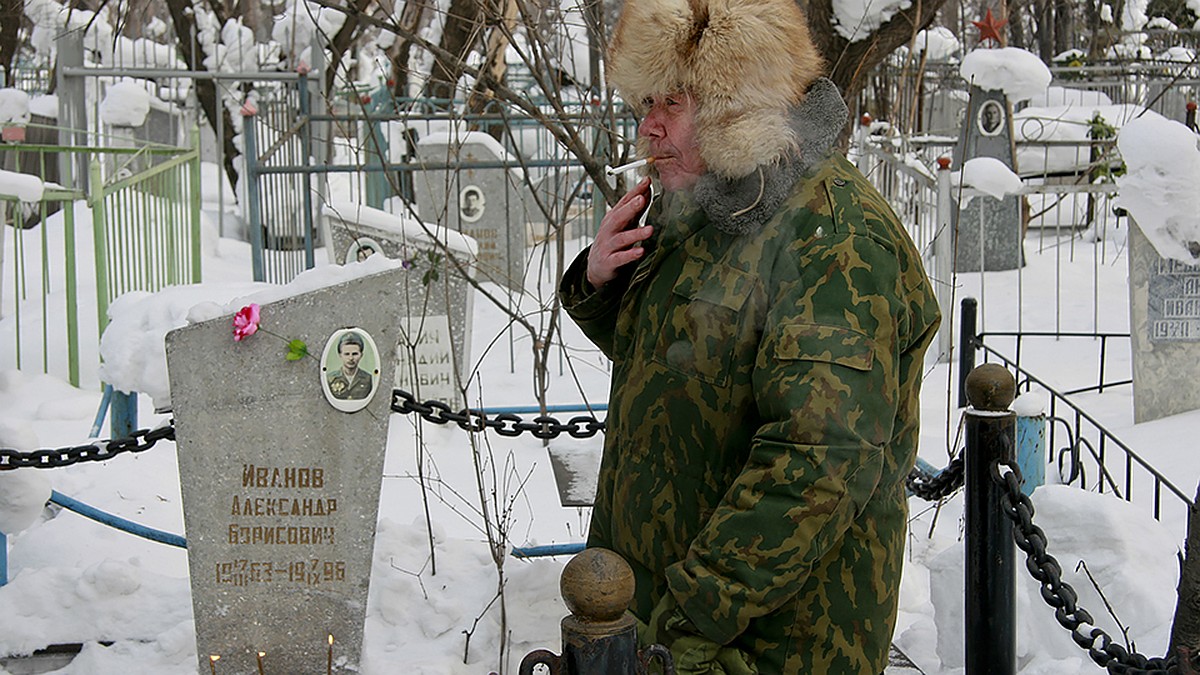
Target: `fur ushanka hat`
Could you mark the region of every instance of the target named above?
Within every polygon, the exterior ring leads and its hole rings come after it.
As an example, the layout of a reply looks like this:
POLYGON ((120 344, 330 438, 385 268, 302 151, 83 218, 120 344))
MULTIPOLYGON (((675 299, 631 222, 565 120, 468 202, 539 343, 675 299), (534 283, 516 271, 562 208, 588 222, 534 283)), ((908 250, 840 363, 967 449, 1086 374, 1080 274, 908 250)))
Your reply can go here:
POLYGON ((787 111, 801 101, 809 85, 824 73, 824 64, 810 38, 805 17, 794 0, 626 0, 607 53, 607 80, 635 110, 649 97, 687 91, 697 99, 696 133, 702 157, 709 170, 728 180, 744 177, 761 165, 774 163, 799 145, 787 111))

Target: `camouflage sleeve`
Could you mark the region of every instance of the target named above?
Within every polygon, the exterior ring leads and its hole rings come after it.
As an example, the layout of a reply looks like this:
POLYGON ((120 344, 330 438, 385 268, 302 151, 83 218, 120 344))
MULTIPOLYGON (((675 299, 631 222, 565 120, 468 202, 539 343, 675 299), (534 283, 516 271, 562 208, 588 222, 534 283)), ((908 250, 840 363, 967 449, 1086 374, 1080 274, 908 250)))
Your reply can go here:
POLYGON ((723 645, 745 630, 750 620, 773 611, 797 593, 818 561, 845 537, 852 522, 875 492, 896 487, 879 485, 888 452, 898 405, 899 356, 904 350, 905 307, 897 255, 888 242, 866 234, 846 233, 830 222, 822 239, 796 247, 777 262, 771 306, 756 358, 752 384, 763 423, 753 439, 748 461, 682 560, 666 569, 668 585, 684 612, 703 635, 723 645))
POLYGON ((589 248, 584 249, 574 260, 561 279, 558 291, 561 304, 570 317, 576 322, 587 337, 600 348, 605 355, 612 359, 615 326, 621 298, 628 283, 628 275, 620 275, 597 291, 587 280, 586 273, 589 248))

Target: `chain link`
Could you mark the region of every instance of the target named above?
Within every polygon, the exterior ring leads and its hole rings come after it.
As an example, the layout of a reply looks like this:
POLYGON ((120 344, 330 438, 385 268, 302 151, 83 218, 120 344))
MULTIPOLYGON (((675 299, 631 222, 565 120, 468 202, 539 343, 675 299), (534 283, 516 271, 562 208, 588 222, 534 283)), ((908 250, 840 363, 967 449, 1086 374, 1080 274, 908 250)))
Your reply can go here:
POLYGON ((57 449, 45 449, 28 452, 5 448, 0 448, 0 470, 30 467, 35 468, 54 468, 67 466, 86 461, 105 461, 124 452, 139 453, 151 448, 160 440, 175 440, 175 429, 172 421, 166 425, 150 429, 138 430, 128 437, 96 442, 90 444, 57 449))
MULTIPOLYGON (((1093 661, 1113 675, 1181 675, 1192 670, 1181 669, 1177 656, 1148 658, 1116 644, 1104 630, 1095 626, 1091 614, 1077 605, 1078 595, 1070 584, 1062 580, 1061 565, 1047 550, 1047 538, 1043 530, 1033 522, 1034 508, 1030 499, 1021 492, 1019 468, 1012 462, 996 462, 991 469, 991 478, 1003 488, 1000 507, 1014 525, 1015 545, 1026 553, 1026 569, 1041 585, 1042 598, 1054 611, 1056 620, 1069 631, 1074 642, 1088 653, 1093 661)), ((574 438, 589 438, 605 430, 605 423, 591 416, 576 416, 564 424, 552 416, 541 415, 526 423, 518 414, 506 413, 490 416, 478 409, 451 410, 449 406, 439 401, 420 402, 409 392, 395 388, 390 410, 403 414, 415 413, 430 422, 438 424, 454 423, 464 430, 477 432, 490 429, 503 436, 513 437, 527 432, 539 439, 553 439, 565 433, 574 438)), ((0 470, 28 467, 55 468, 87 461, 104 461, 124 452, 138 453, 150 449, 160 440, 175 440, 175 429, 172 421, 158 428, 138 430, 128 437, 59 449, 48 449, 26 452, 0 447, 0 470)), ((945 497, 963 485, 963 461, 960 455, 934 476, 914 468, 906 480, 907 489, 922 499, 934 501, 945 497)))
POLYGON ((1041 584, 1041 595, 1046 604, 1053 608, 1056 620, 1069 631, 1074 642, 1088 653, 1093 661, 1113 675, 1178 675, 1180 671, 1176 656, 1149 658, 1137 653, 1131 653, 1112 639, 1103 629, 1095 626, 1091 614, 1077 605, 1078 595, 1070 584, 1062 580, 1060 563, 1046 550, 1048 540, 1043 530, 1033 523, 1034 508, 1031 500, 1021 492, 1021 473, 1014 462, 995 462, 991 468, 991 478, 1004 489, 1000 498, 1002 511, 1014 524, 1014 539, 1017 547, 1026 553, 1026 568, 1030 575, 1041 584))
POLYGON ((963 460, 961 456, 951 461, 944 469, 932 476, 915 467, 906 478, 906 487, 913 494, 927 501, 935 501, 940 500, 948 496, 963 485, 964 476, 963 469, 963 460))
POLYGON ((513 413, 503 413, 490 416, 480 409, 465 409, 455 413, 444 403, 432 400, 421 403, 409 392, 395 388, 391 405, 391 411, 403 414, 415 413, 425 420, 437 424, 453 423, 465 430, 475 432, 489 429, 502 436, 513 437, 526 433, 543 440, 555 439, 564 433, 576 439, 590 438, 605 430, 605 423, 591 416, 577 416, 564 423, 551 416, 543 415, 528 421, 513 413))

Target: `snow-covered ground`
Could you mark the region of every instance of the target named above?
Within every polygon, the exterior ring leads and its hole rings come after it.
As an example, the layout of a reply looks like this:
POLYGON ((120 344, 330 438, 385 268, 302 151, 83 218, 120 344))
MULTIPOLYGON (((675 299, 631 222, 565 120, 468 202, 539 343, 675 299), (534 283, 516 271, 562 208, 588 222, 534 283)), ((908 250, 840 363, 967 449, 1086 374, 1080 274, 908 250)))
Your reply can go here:
MULTIPOLYGON (((481 530, 469 442, 461 430, 424 424, 421 432, 428 471, 442 482, 429 490, 438 570, 433 574, 416 471, 417 437, 413 418, 392 416, 368 613, 363 672, 384 674, 400 666, 413 673, 478 673, 501 669, 499 611, 492 602, 498 579, 481 530)), ((0 590, 0 654, 24 653, 56 643, 85 643, 84 651, 61 674, 193 673, 196 660, 185 552, 96 524, 68 511, 35 509, 34 522, 9 538, 10 584, 0 590)), ((1052 485, 1035 492, 1037 518, 1083 604, 1114 637, 1122 635, 1079 563, 1095 579, 1139 650, 1155 656, 1164 651, 1170 623, 1182 531, 1179 519, 1162 526, 1118 498, 1052 485)), ((1026 245, 1028 264, 1023 270, 958 277, 955 297, 981 297, 984 329, 1126 330, 1126 261, 1120 238, 1096 243, 1058 241, 1032 233, 1026 245)), ((962 582, 961 495, 937 507, 915 498, 896 643, 930 675, 961 670, 962 582)), ((60 469, 0 473, 0 511, 21 512, 5 501, 52 488, 108 511, 155 528, 182 533, 182 514, 174 445, 164 442, 148 452, 60 469)), ((587 509, 559 507, 546 451, 536 439, 486 436, 486 457, 495 465, 510 545, 580 542, 586 530, 587 509)), ((11 369, 0 372, 0 444, 27 449, 82 443, 101 397, 92 387, 74 389, 55 377, 11 369)), ((140 317, 142 358, 126 355, 124 363, 150 382, 157 378, 155 335, 203 300, 231 308, 263 288, 250 283, 249 247, 239 241, 214 239, 206 226, 204 284, 118 303, 116 314, 140 317)), ((556 582, 565 558, 507 561, 505 569, 509 643, 504 671, 513 673, 523 654, 539 646, 558 650, 558 621, 565 613, 556 582)), ((1200 425, 1199 413, 1133 426, 1131 393, 1126 386, 1090 398, 1089 409, 1190 493, 1200 474, 1189 438, 1200 425)), ((477 387, 485 407, 533 402, 528 340, 517 336, 510 351, 503 313, 480 297, 475 299, 473 345, 495 345, 471 357, 479 362, 477 387)), ((1037 597, 1037 584, 1021 573, 1019 647, 1021 675, 1098 673, 1037 597)), ((944 364, 930 364, 923 396, 922 458, 936 466, 944 466, 955 443, 960 415, 952 370, 944 364)), ((603 359, 569 323, 565 330, 570 359, 554 365, 551 402, 605 401, 609 374, 603 359)), ((1024 352, 1030 367, 1052 383, 1080 384, 1080 364, 1089 362, 1076 345, 1045 343, 1024 352)), ((595 459, 601 441, 553 440, 554 449, 595 459)), ((1118 380, 1129 367, 1129 355, 1114 347, 1108 377, 1118 380)), ((159 423, 149 396, 142 396, 142 427, 159 423)), ((340 276, 330 269, 318 269, 310 278, 340 276)), ((571 254, 584 244, 577 239, 567 244, 571 254)), ((5 262, 15 255, 6 237, 5 262)))

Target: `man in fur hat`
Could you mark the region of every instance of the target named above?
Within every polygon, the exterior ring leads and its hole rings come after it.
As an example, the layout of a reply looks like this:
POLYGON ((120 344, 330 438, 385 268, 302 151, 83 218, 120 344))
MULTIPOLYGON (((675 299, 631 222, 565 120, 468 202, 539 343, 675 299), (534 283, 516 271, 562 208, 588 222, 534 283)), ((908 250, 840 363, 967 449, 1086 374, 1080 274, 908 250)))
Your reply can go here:
POLYGON ((941 319, 918 253, 888 204, 833 147, 849 115, 809 38, 804 17, 792 0, 627 0, 611 43, 607 64, 609 81, 640 114, 638 152, 654 159, 650 173, 606 214, 593 245, 576 259, 559 286, 564 308, 614 363, 606 441, 588 543, 616 550, 631 564, 637 582, 631 610, 643 624, 643 640, 668 645, 680 672, 873 675, 883 671, 895 623, 906 523, 905 479, 915 460, 923 356, 941 319), (637 227, 638 216, 648 207, 647 225, 637 227), (663 196, 650 202, 652 180, 663 196))

